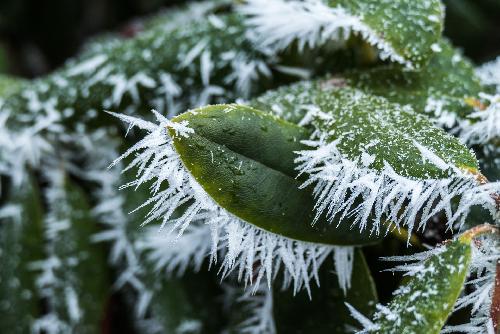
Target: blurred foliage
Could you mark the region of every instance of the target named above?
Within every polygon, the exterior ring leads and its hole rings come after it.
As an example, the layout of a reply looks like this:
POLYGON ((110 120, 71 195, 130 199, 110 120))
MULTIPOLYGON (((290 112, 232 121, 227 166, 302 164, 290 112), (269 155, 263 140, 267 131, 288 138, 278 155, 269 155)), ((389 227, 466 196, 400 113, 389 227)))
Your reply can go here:
MULTIPOLYGON (((0 5, 0 41, 4 41, 11 55, 12 66, 10 70, 14 73, 29 77, 44 74, 60 65, 69 57, 77 53, 82 43, 91 36, 102 31, 119 28, 133 18, 157 11, 161 7, 173 5, 182 1, 179 0, 52 0, 48 1, 28 0, 1 0, 0 5)), ((0 72, 2 69, 2 50, 0 50, 0 72)))
MULTIPOLYGON (((1 0, 0 5, 0 64, 0 72, 5 72, 6 66, 7 50, 10 55, 9 71, 29 78, 46 73, 61 65, 68 57, 75 55, 87 39, 103 31, 118 30, 126 37, 139 27, 132 22, 134 18, 156 12, 161 8, 179 4, 183 0, 54 0, 48 1, 26 0, 1 0)), ((500 0, 445 0, 446 8, 445 35, 451 38, 454 44, 462 47, 466 55, 478 63, 488 60, 500 53, 500 0)))

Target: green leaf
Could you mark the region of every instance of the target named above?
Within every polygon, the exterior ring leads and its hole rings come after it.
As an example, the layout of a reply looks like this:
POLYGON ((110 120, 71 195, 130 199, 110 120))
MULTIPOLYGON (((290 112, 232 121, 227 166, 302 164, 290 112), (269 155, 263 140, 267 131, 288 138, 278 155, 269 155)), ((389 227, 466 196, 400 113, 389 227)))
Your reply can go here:
POLYGON ((40 194, 34 181, 30 179, 14 189, 10 195, 9 202, 1 208, 2 214, 0 221, 0 261, 1 265, 0 284, 0 333, 30 333, 33 322, 41 313, 39 296, 35 284, 36 273, 28 267, 31 262, 42 259, 43 255, 42 207, 40 201, 40 194), (12 215, 5 215, 13 208, 12 215))
MULTIPOLYGON (((104 245, 92 243, 91 238, 98 230, 98 226, 91 213, 88 200, 84 192, 68 178, 65 178, 60 188, 48 189, 58 193, 55 198, 48 198, 57 202, 50 202, 50 219, 46 224, 62 222, 67 222, 67 227, 58 230, 55 238, 47 240, 49 251, 61 261, 61 265, 55 269, 55 278, 65 284, 52 286, 53 293, 50 297, 55 312, 60 320, 68 324, 73 331, 80 333, 94 333, 99 332, 106 314, 111 284, 104 245), (75 306, 68 308, 68 303, 75 306), (76 311, 80 309, 78 317, 76 311)), ((48 229, 54 228, 47 225, 48 229)))
POLYGON ((431 48, 439 39, 443 29, 444 7, 440 0, 434 0, 430 1, 422 0, 399 0, 395 1, 389 0, 329 0, 330 7, 339 5, 346 8, 355 15, 361 17, 363 22, 377 33, 378 38, 387 43, 395 50, 397 54, 407 61, 412 68, 421 68, 426 64, 432 54, 431 48))
POLYGON ((352 328, 358 324, 353 320, 345 303, 350 304, 363 314, 370 316, 375 312, 375 306, 378 301, 376 287, 361 249, 356 249, 354 258, 351 285, 346 296, 339 286, 337 278, 328 266, 323 266, 320 272, 321 287, 313 288, 311 292, 311 300, 304 291, 294 296, 291 291, 281 291, 278 287, 274 287, 273 298, 273 305, 274 317, 278 333, 330 333, 343 334, 352 333, 352 328))
POLYGON ((374 323, 378 329, 370 332, 389 334, 394 333, 424 333, 435 334, 439 333, 453 309, 453 307, 463 288, 471 260, 471 244, 472 236, 466 233, 459 238, 440 248, 417 268, 408 282, 400 288, 398 293, 386 308, 381 309, 374 316, 374 323))
POLYGON ((311 191, 299 189, 301 181, 296 178, 297 173, 294 169, 295 151, 305 149, 300 141, 309 138, 310 132, 296 125, 279 119, 269 114, 245 106, 229 105, 217 105, 203 108, 174 117, 174 122, 188 121, 194 132, 187 137, 176 136, 174 130, 171 131, 175 147, 185 166, 203 188, 219 205, 243 220, 267 231, 298 240, 328 244, 349 245, 373 243, 376 239, 352 230, 347 223, 339 226, 322 221, 312 225, 314 202, 311 191))
POLYGON ((330 221, 336 221, 351 217, 361 230, 369 228, 378 233, 386 220, 407 228, 410 236, 415 228, 424 229, 427 222, 441 210, 447 216, 447 224, 451 229, 454 222, 462 222, 472 206, 481 204, 494 215, 496 205, 487 193, 494 193, 496 185, 492 185, 490 190, 478 188, 481 175, 478 168, 478 162, 473 153, 457 139, 431 123, 426 116, 414 112, 410 106, 400 106, 382 97, 370 95, 346 85, 343 79, 332 79, 300 83, 269 92, 249 103, 260 110, 271 110, 277 115, 294 123, 308 124, 309 128, 315 129, 314 140, 307 142, 308 148, 299 152, 298 167, 301 173, 308 175, 307 185, 314 184, 317 216, 326 212, 330 221), (455 198, 461 201, 456 205, 455 198))
MULTIPOLYGON (((484 90, 475 73, 473 65, 457 50, 446 40, 440 40, 438 52, 434 52, 429 64, 416 72, 405 71, 394 65, 388 65, 362 71, 358 70, 348 71, 342 74, 347 84, 371 94, 386 97, 389 101, 405 105, 411 105, 416 112, 426 114, 434 119, 439 118, 441 114, 448 113, 454 114, 462 119, 475 110, 468 102, 468 98, 478 98, 478 94, 484 90), (436 103, 440 103, 439 111, 436 103)), ((447 121, 453 123, 453 119, 447 121)))
POLYGON ((418 179, 445 178, 449 176, 448 171, 441 168, 422 153, 422 147, 433 153, 445 163, 464 170, 478 171, 478 163, 473 153, 457 139, 447 134, 442 130, 434 126, 425 116, 417 114, 410 108, 402 107, 383 98, 363 93, 356 89, 349 88, 343 80, 332 79, 327 81, 305 82, 296 84, 266 93, 249 104, 263 110, 272 109, 277 115, 296 124, 305 118, 311 107, 317 108, 318 115, 312 116, 315 127, 327 135, 327 141, 339 140, 337 146, 341 153, 354 161, 359 160, 365 151, 375 159, 369 167, 380 172, 387 162, 399 175, 418 179))

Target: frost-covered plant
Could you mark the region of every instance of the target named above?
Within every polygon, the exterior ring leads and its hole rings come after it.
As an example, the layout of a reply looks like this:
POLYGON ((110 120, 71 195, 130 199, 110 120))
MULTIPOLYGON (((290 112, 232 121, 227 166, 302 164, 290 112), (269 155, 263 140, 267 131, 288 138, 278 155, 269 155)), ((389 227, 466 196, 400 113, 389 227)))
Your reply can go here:
POLYGON ((143 23, 144 30, 127 39, 114 35, 92 41, 80 55, 51 75, 26 82, 0 77, 0 165, 2 206, 0 210, 0 258, 3 264, 0 280, 0 332, 95 333, 105 325, 117 297, 108 298, 110 293, 118 293, 134 329, 141 333, 450 333, 495 333, 500 327, 500 286, 498 230, 500 183, 496 182, 500 128, 500 72, 498 60, 476 68, 441 35, 445 8, 439 0, 249 0, 234 4, 223 1, 196 3, 156 16, 143 23), (381 264, 378 258, 397 263, 390 271, 404 274, 398 288, 370 272, 381 264))

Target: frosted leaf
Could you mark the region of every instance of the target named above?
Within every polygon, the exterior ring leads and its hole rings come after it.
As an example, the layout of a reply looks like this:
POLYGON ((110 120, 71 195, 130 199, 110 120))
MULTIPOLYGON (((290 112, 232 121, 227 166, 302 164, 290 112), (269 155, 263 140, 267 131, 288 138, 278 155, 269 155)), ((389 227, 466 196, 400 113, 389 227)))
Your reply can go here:
POLYGON ((498 265, 500 260, 500 255, 498 252, 498 242, 490 239, 483 238, 478 241, 473 249, 471 266, 469 275, 474 278, 466 282, 469 287, 468 292, 458 299, 454 307, 456 311, 471 306, 471 317, 469 323, 460 325, 451 326, 447 326, 443 329, 443 333, 489 334, 494 333, 491 317, 491 303, 493 296, 498 265))
MULTIPOLYGON (((33 81, 27 84, 22 94, 13 94, 0 103, 0 141, 2 152, 19 150, 21 154, 9 154, 14 159, 26 161, 28 154, 30 159, 37 160, 36 152, 23 152, 39 150, 34 144, 41 146, 47 139, 46 132, 60 132, 83 126, 101 115, 101 110, 119 108, 129 114, 138 110, 139 106, 145 103, 156 106, 164 115, 175 116, 180 110, 215 102, 222 102, 242 96, 247 97, 262 89, 259 84, 272 77, 271 68, 279 63, 276 57, 256 51, 244 35, 245 30, 238 15, 232 14, 216 16, 213 12, 224 3, 213 4, 196 3, 181 11, 164 14, 149 29, 126 41, 117 39, 101 45, 96 42, 77 58, 69 60, 65 66, 53 74, 33 81), (26 137, 41 133, 35 139, 25 138, 23 129, 30 129, 26 137)), ((108 118, 102 117, 99 121, 102 127, 108 118)), ((10 170, 8 165, 0 169, 10 170)), ((10 168, 16 172, 20 168, 10 168)))
MULTIPOLYGON (((488 236, 474 237, 474 233, 472 228, 456 239, 429 251, 406 256, 396 256, 387 258, 383 260, 402 262, 406 263, 389 270, 403 272, 412 278, 394 292, 394 298, 388 306, 377 305, 378 311, 374 316, 375 324, 358 314, 353 314, 365 328, 365 332, 399 333, 403 328, 412 332, 419 328, 422 332, 461 333, 473 333, 488 334, 493 333, 490 315, 493 292, 500 255, 498 253, 498 241, 488 236), (470 323, 461 325, 450 325, 441 330, 451 312, 470 307, 471 316, 470 323), (463 296, 457 299, 465 284, 470 287, 465 289, 463 296)), ((491 226, 483 225, 488 230, 491 226)))
MULTIPOLYGON (((48 312, 40 318, 36 319, 32 328, 35 331, 45 331, 51 334, 65 333, 72 330, 73 320, 77 321, 82 311, 80 309, 78 305, 78 299, 76 295, 67 292, 65 300, 58 299, 58 290, 64 284, 57 272, 64 266, 56 251, 53 240, 57 239, 60 233, 69 227, 69 222, 60 216, 60 209, 54 207, 55 203, 64 205, 66 198, 66 194, 64 190, 64 174, 56 168, 49 171, 45 171, 45 175, 48 180, 50 185, 46 192, 46 199, 50 206, 49 211, 45 219, 45 234, 48 241, 45 246, 47 255, 46 259, 30 263, 30 269, 40 271, 36 281, 37 287, 41 296, 47 300, 48 308, 48 312), (75 316, 69 319, 64 319, 57 311, 61 301, 66 309, 70 305, 69 314, 75 316)), ((66 289, 72 289, 68 285, 66 289)))
POLYGON ((462 138, 463 141, 470 145, 484 144, 498 136, 498 108, 495 93, 496 88, 495 79, 499 72, 498 68, 499 60, 489 63, 478 69, 474 69, 473 64, 446 40, 440 40, 439 45, 441 52, 437 53, 430 59, 430 63, 419 71, 402 71, 399 67, 392 65, 384 65, 366 70, 350 70, 343 74, 344 83, 360 89, 365 92, 384 97, 390 101, 403 105, 410 105, 414 111, 428 115, 433 123, 462 138))
POLYGON ((390 260, 400 260, 411 263, 395 267, 395 271, 405 271, 411 278, 405 282, 394 292, 392 300, 385 306, 379 304, 371 322, 359 314, 353 314, 364 327, 364 333, 373 332, 377 333, 398 334, 402 332, 415 333, 419 332, 426 333, 438 333, 444 325, 461 291, 467 275, 471 261, 471 238, 465 236, 452 241, 433 250, 407 257, 391 258, 390 260))
POLYGON ((314 48, 330 43, 335 43, 339 47, 343 47, 350 35, 359 35, 378 50, 381 59, 388 59, 402 64, 409 68, 419 67, 422 60, 427 58, 426 53, 430 53, 431 48, 441 30, 442 10, 440 3, 415 1, 398 3, 378 1, 361 1, 357 2, 345 1, 339 1, 329 5, 325 1, 315 0, 294 1, 278 0, 269 1, 259 0, 250 0, 239 8, 240 12, 247 16, 246 22, 250 29, 251 37, 260 48, 276 53, 288 47, 296 40, 301 51, 304 47, 314 48), (403 40, 405 44, 412 43, 403 37, 410 34, 418 35, 419 41, 410 47, 402 48, 403 40), (400 35, 389 33, 397 30, 400 35), (393 24, 398 29, 391 29, 393 24))
POLYGON ((100 326, 99 320, 105 308, 107 298, 102 292, 108 288, 106 273, 106 264, 104 250, 91 244, 90 237, 97 229, 91 217, 89 207, 85 193, 68 179, 66 170, 72 168, 65 164, 64 160, 44 160, 43 176, 47 182, 44 190, 46 209, 43 225, 44 241, 43 245, 46 258, 30 264, 31 269, 36 271, 36 284, 39 295, 43 297, 46 303, 46 313, 56 318, 68 328, 60 333, 72 332, 79 329, 92 332, 100 326), (91 282, 82 276, 84 272, 92 277, 91 282))
MULTIPOLYGON (((211 263, 218 262, 219 257, 223 259, 220 265, 219 273, 223 278, 234 272, 242 282, 257 288, 262 280, 266 280, 269 286, 276 276, 279 267, 285 272, 285 286, 293 285, 294 292, 304 288, 309 291, 311 280, 317 280, 317 270, 329 254, 336 253, 336 247, 309 243, 289 239, 260 229, 240 219, 219 206, 204 190, 186 169, 174 147, 168 129, 173 123, 158 116, 159 123, 155 129, 150 123, 145 124, 132 118, 120 117, 132 125, 137 123, 149 132, 145 137, 114 162, 117 163, 133 153, 135 157, 127 169, 138 168, 137 180, 129 182, 126 187, 138 187, 146 183, 150 186, 152 197, 141 206, 152 206, 143 224, 157 220, 161 220, 161 229, 168 227, 167 236, 161 246, 171 243, 172 250, 160 252, 155 250, 150 254, 161 267, 166 265, 167 271, 183 271, 189 261, 194 259, 195 265, 201 263, 203 254, 210 248, 211 263), (182 236, 194 242, 187 248, 180 248, 176 243, 183 245, 182 236), (177 209, 187 203, 185 210, 179 213, 177 209), (209 229, 211 238, 207 239, 209 229)), ((338 276, 342 278, 342 285, 347 288, 351 268, 349 255, 352 250, 340 248, 341 255, 337 255, 336 265, 338 276)), ((143 246, 150 249, 152 245, 160 245, 157 237, 152 238, 150 233, 143 246)), ((189 124, 184 124, 181 135, 190 136, 189 124)))

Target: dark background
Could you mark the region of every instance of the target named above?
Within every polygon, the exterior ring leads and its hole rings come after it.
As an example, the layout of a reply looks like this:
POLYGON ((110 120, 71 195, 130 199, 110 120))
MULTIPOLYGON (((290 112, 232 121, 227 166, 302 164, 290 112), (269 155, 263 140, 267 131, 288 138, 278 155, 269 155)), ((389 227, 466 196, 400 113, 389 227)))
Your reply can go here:
MULTIPOLYGON (((0 71, 31 78, 47 73, 61 65, 67 58, 76 54, 86 40, 104 31, 114 30, 126 35, 134 34, 135 26, 132 19, 156 12, 162 8, 177 5, 187 0, 0 0, 0 71)), ((447 11, 445 34, 458 46, 462 47, 466 55, 478 63, 493 59, 500 54, 500 0, 445 0, 447 11)))

